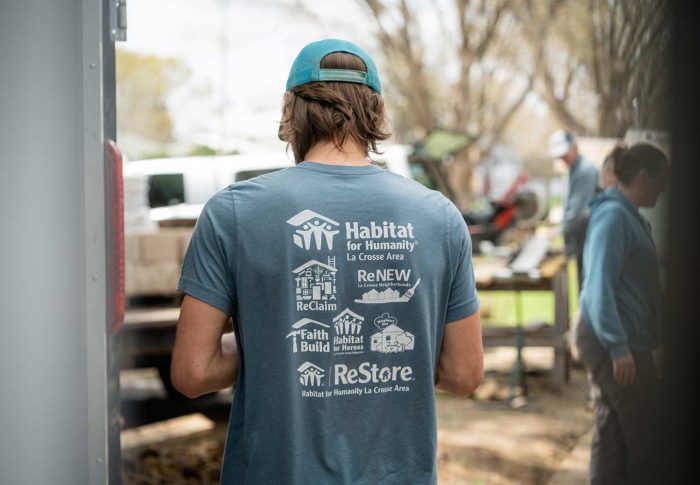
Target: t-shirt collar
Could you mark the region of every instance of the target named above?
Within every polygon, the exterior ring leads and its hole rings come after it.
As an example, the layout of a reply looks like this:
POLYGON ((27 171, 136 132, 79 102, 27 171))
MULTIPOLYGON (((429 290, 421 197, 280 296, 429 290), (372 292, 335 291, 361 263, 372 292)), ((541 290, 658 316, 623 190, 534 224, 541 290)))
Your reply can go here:
POLYGON ((361 165, 337 165, 308 161, 303 161, 296 165, 297 167, 323 173, 352 175, 359 174, 370 174, 383 172, 384 170, 378 166, 373 164, 361 165))

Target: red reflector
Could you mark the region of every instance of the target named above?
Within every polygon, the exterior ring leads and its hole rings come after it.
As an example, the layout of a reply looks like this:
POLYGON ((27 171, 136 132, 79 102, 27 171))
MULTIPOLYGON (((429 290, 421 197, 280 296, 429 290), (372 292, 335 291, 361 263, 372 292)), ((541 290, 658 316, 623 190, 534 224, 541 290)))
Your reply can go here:
POLYGON ((108 270, 109 278, 109 291, 108 300, 110 307, 110 325, 109 332, 113 335, 119 331, 123 323, 125 310, 124 265, 124 219, 122 155, 120 150, 114 141, 108 140, 107 147, 109 208, 108 219, 109 237, 108 246, 109 264, 108 270))

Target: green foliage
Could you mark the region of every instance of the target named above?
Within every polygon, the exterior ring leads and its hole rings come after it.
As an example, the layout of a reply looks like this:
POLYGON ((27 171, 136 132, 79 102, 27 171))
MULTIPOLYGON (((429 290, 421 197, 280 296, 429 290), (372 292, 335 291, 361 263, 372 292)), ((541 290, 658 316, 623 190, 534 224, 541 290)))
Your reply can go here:
POLYGON ((151 152, 147 153, 140 157, 138 158, 143 159, 154 159, 165 158, 169 158, 172 156, 169 152, 165 151, 158 151, 154 152, 151 152))
POLYGON ((442 161, 446 156, 451 156, 470 145, 474 139, 463 133, 438 129, 431 132, 419 146, 414 156, 420 159, 428 161, 442 161))
POLYGON ((232 150, 221 153, 219 153, 213 148, 207 145, 198 144, 191 148, 184 156, 205 156, 228 155, 237 155, 241 153, 237 150, 232 150))
MULTIPOLYGON (((487 308, 490 312, 488 319, 484 319, 484 325, 495 325, 516 326, 518 322, 516 318, 516 293, 511 291, 480 291, 479 296, 483 308, 487 308)), ((554 319, 554 294, 550 291, 523 291, 521 295, 522 301, 523 320, 522 324, 527 324, 536 321, 542 320, 551 324, 554 319)), ((578 284, 576 272, 576 262, 572 259, 567 267, 569 288, 569 313, 571 318, 578 307, 578 284)))
POLYGON ((216 150, 206 145, 200 145, 195 145, 187 154, 187 156, 213 156, 217 154, 216 150))
POLYGON ((548 207, 552 208, 555 207, 563 205, 563 202, 562 197, 558 196, 550 196, 548 200, 548 207))
POLYGON ((171 142, 173 123, 165 101, 172 90, 189 76, 189 72, 178 59, 164 58, 117 49, 116 54, 117 114, 118 130, 135 134, 160 142, 171 142))

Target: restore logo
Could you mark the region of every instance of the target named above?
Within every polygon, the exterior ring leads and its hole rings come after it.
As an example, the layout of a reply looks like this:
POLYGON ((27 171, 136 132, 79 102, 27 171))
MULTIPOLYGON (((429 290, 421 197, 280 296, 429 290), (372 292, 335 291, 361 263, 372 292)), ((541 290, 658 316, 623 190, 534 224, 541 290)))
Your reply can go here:
POLYGON ((355 368, 350 368, 344 364, 334 364, 334 385, 349 384, 384 383, 401 381, 408 382, 415 380, 412 375, 413 372, 411 366, 393 366, 379 367, 376 363, 364 362, 355 368))

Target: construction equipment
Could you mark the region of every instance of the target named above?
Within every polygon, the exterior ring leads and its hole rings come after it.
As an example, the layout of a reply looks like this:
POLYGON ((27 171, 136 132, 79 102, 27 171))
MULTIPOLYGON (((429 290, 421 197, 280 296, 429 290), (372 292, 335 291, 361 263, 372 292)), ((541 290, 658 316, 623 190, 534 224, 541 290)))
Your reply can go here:
POLYGON ((478 248, 479 242, 485 240, 497 242, 502 233, 508 228, 516 226, 531 228, 540 220, 540 212, 543 205, 538 195, 533 191, 524 186, 528 179, 528 175, 524 172, 513 182, 504 195, 494 201, 489 201, 490 206, 486 211, 465 213, 464 217, 469 227, 469 231, 474 243, 474 247, 478 248))

